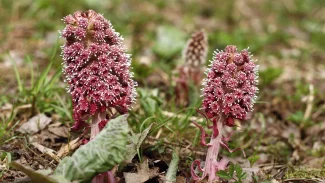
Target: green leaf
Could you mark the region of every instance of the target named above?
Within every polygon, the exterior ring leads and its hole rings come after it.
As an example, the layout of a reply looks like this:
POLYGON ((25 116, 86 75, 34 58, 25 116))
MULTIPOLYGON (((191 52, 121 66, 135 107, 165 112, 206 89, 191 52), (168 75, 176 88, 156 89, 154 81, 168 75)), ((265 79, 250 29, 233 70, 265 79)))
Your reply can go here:
POLYGON ((34 87, 32 92, 36 95, 40 91, 41 87, 43 90, 44 88, 43 89, 46 79, 46 78, 52 66, 53 62, 50 62, 46 69, 43 71, 38 79, 35 84, 35 87, 34 87))
POLYGON ((125 160, 131 162, 133 158, 139 151, 140 147, 144 140, 147 136, 152 126, 152 124, 142 132, 138 134, 133 134, 130 136, 129 137, 129 144, 127 145, 127 149, 126 156, 125 160))
POLYGON ((243 172, 240 177, 241 180, 243 180, 247 177, 247 173, 245 172, 243 172))
POLYGON ((236 175, 238 179, 240 179, 242 174, 242 169, 240 165, 236 164, 235 167, 236 175))
POLYGON ((272 183, 272 182, 268 180, 265 180, 260 183, 272 183))
POLYGON ((52 172, 49 170, 35 171, 32 169, 28 167, 26 167, 20 164, 15 162, 11 162, 10 165, 12 167, 23 172, 24 173, 30 178, 32 182, 39 183, 70 183, 70 181, 68 181, 64 178, 60 176, 52 176, 54 177, 47 176, 52 172))
POLYGON ((166 174, 166 181, 169 182, 175 182, 176 180, 176 176, 178 168, 179 158, 179 157, 175 150, 172 155, 172 161, 170 162, 168 170, 166 174))
POLYGON ((170 26, 159 26, 157 30, 157 39, 153 47, 153 51, 159 55, 165 57, 165 58, 169 58, 176 54, 176 53, 181 51, 185 44, 185 41, 186 37, 185 33, 174 27, 170 26))
POLYGON ((235 169, 234 164, 230 164, 229 167, 229 171, 228 169, 229 173, 229 176, 232 177, 233 177, 234 171, 235 169))
POLYGON ((71 157, 67 157, 62 160, 55 171, 55 175, 64 177, 69 180, 72 181, 88 182, 92 180, 93 177, 99 173, 108 171, 121 162, 125 159, 125 155, 127 148, 127 135, 129 131, 127 120, 128 115, 123 115, 111 120, 110 120, 103 130, 92 140, 88 143, 77 150, 71 157))
POLYGON ((269 68, 267 69, 259 72, 259 76, 262 82, 262 86, 265 86, 271 83, 280 76, 281 76, 282 72, 283 72, 282 68, 269 68))
POLYGON ((304 112, 303 112, 299 110, 297 111, 296 112, 289 115, 287 119, 294 122, 295 123, 299 125, 300 124, 304 121, 304 112))
POLYGON ((226 171, 222 170, 221 170, 217 172, 217 176, 223 179, 230 180, 232 178, 226 171))
POLYGON ((255 155, 248 157, 248 159, 250 163, 250 167, 252 167, 256 162, 259 158, 259 156, 258 155, 255 155))
POLYGON ((22 81, 18 70, 17 67, 16 63, 13 59, 9 53, 9 56, 12 62, 16 78, 18 87, 18 90, 20 93, 24 91, 24 89, 22 81))

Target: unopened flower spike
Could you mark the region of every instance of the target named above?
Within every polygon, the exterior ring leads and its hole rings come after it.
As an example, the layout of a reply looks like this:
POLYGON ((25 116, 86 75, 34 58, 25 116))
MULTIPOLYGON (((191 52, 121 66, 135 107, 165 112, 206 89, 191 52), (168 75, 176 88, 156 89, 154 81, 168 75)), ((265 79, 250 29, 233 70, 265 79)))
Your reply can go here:
POLYGON ((68 92, 71 94, 73 103, 73 116, 75 123, 73 128, 77 129, 85 125, 85 121, 90 117, 94 118, 98 118, 103 122, 107 121, 106 112, 110 112, 113 107, 120 113, 126 113, 135 99, 136 95, 135 87, 136 85, 132 78, 132 74, 129 70, 131 60, 129 55, 126 52, 126 48, 122 43, 122 39, 113 28, 110 22, 101 15, 92 10, 83 12, 77 11, 72 15, 65 16, 63 20, 66 26, 61 32, 61 36, 66 39, 66 43, 62 48, 62 55, 64 62, 63 71, 65 75, 65 79, 69 85, 68 92))
POLYGON ((201 109, 205 115, 212 124, 212 133, 210 141, 207 145, 204 138, 208 135, 203 130, 203 128, 196 123, 195 124, 201 130, 201 144, 207 146, 208 150, 204 168, 200 167, 200 161, 196 160, 192 163, 191 170, 192 177, 195 181, 202 180, 208 177, 208 182, 214 182, 220 180, 216 175, 217 171, 225 169, 229 161, 225 158, 218 159, 220 147, 222 147, 231 152, 242 149, 238 148, 232 150, 228 148, 228 141, 230 140, 231 134, 224 138, 223 131, 224 126, 229 126, 231 127, 235 125, 234 121, 235 119, 242 120, 246 119, 247 113, 252 111, 258 89, 257 86, 257 66, 253 60, 249 52, 245 49, 241 51, 237 50, 236 46, 231 45, 226 47, 224 51, 215 51, 211 64, 206 73, 207 77, 203 83, 204 87, 202 90, 202 94, 203 100, 201 109), (202 171, 202 176, 200 177, 194 172, 195 164, 201 173, 202 171))
POLYGON ((185 62, 185 65, 187 65, 193 68, 199 68, 205 65, 208 48, 208 41, 206 32, 204 30, 200 30, 198 31, 193 33, 191 37, 188 41, 183 51, 183 58, 185 62))
POLYGON ((184 105, 188 104, 189 100, 189 86, 191 82, 198 87, 201 83, 204 76, 204 72, 205 68, 206 58, 208 50, 208 40, 206 32, 203 30, 198 30, 192 34, 190 39, 188 40, 186 45, 183 51, 183 58, 184 64, 178 68, 178 72, 179 76, 176 81, 176 93, 177 103, 184 105))

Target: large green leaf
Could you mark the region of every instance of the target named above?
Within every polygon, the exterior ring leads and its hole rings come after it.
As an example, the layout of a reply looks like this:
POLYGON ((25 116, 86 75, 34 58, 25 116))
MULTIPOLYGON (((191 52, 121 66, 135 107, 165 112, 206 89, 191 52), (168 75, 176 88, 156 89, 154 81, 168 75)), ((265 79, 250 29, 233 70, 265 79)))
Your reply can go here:
POLYGON ((168 58, 172 57, 172 56, 181 51, 184 46, 185 46, 186 34, 180 30, 174 27, 170 26, 159 26, 157 30, 157 39, 153 47, 153 51, 159 55, 168 58))
POLYGON ((33 183, 70 183, 70 181, 68 181, 64 178, 60 176, 47 176, 52 172, 49 170, 36 171, 28 167, 22 165, 16 162, 11 162, 10 165, 12 167, 23 172, 30 178, 33 183))
POLYGON ((127 122, 127 115, 123 115, 111 120, 110 120, 103 130, 91 141, 77 150, 71 157, 67 157, 62 160, 55 171, 55 175, 64 177, 68 180, 72 181, 89 182, 93 177, 99 173, 108 171, 112 169, 116 165, 123 161, 125 156, 127 144, 127 136, 129 129, 127 122))
POLYGON ((168 170, 166 174, 166 181, 169 182, 175 182, 176 180, 177 171, 178 169, 179 157, 176 151, 178 150, 174 150, 173 154, 172 155, 172 161, 170 162, 168 170))

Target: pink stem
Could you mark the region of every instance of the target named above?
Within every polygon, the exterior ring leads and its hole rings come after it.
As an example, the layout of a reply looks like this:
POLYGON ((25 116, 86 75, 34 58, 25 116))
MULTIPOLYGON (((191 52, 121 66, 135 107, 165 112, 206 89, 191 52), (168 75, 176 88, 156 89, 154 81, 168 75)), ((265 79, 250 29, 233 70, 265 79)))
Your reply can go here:
POLYGON ((213 128, 212 126, 213 132, 212 138, 216 138, 219 134, 219 127, 217 123, 219 123, 219 120, 222 118, 219 118, 218 122, 217 119, 214 119, 212 120, 213 124, 213 128))
POLYGON ((100 113, 97 113, 93 116, 92 117, 91 131, 91 135, 90 140, 94 139, 96 135, 97 136, 98 135, 100 131, 99 124, 101 121, 106 119, 106 113, 104 112, 100 113))
POLYGON ((207 146, 208 148, 207 154, 204 167, 202 171, 199 160, 196 160, 192 163, 191 168, 191 174, 194 181, 202 180, 206 178, 208 175, 208 183, 211 183, 219 180, 219 177, 216 176, 216 172, 221 170, 225 170, 229 162, 230 161, 226 158, 222 158, 219 162, 218 159, 218 155, 220 150, 220 146, 226 149, 231 153, 238 150, 242 150, 244 156, 245 158, 245 153, 241 148, 237 148, 232 150, 228 147, 227 143, 230 139, 233 133, 233 132, 228 135, 227 137, 223 137, 223 130, 225 122, 226 117, 222 114, 218 117, 220 118, 215 118, 212 120, 213 124, 213 132, 211 136, 210 142, 206 145, 205 139, 206 135, 203 128, 198 124, 194 122, 195 126, 196 126, 200 129, 201 133, 201 144, 207 146), (198 167, 200 172, 204 172, 200 178, 196 173, 195 175, 195 165, 198 167))
POLYGON ((218 177, 216 177, 216 173, 218 170, 225 169, 228 163, 228 160, 224 159, 220 162, 217 161, 221 143, 222 143, 223 135, 223 121, 225 118, 222 114, 217 122, 216 118, 213 121, 214 127, 214 132, 211 136, 210 143, 208 144, 205 143, 205 138, 206 134, 201 126, 194 122, 195 125, 200 129, 201 133, 201 143, 204 145, 208 146, 208 150, 205 163, 204 169, 202 170, 200 166, 200 161, 196 160, 192 163, 191 168, 191 173, 193 180, 197 181, 198 180, 202 180, 206 177, 208 176, 209 178, 209 183, 218 180, 218 177), (197 176, 195 173, 194 165, 198 166, 200 172, 203 172, 202 177, 197 176))
POLYGON ((211 139, 209 145, 211 145, 208 149, 207 155, 205 163, 206 163, 205 166, 203 176, 202 178, 209 176, 208 181, 209 183, 213 182, 217 180, 216 173, 217 170, 216 167, 217 160, 220 148, 220 143, 222 142, 223 124, 224 116, 222 115, 216 123, 216 129, 218 132, 217 134, 213 134, 211 139))
MULTIPOLYGON (((102 113, 96 113, 93 117, 92 115, 91 133, 90 140, 94 139, 100 132, 99 123, 104 120, 106 120, 106 113, 104 112, 100 112, 102 113)), ((106 172, 102 173, 94 177, 91 183, 115 183, 114 175, 113 175, 111 171, 106 172)))

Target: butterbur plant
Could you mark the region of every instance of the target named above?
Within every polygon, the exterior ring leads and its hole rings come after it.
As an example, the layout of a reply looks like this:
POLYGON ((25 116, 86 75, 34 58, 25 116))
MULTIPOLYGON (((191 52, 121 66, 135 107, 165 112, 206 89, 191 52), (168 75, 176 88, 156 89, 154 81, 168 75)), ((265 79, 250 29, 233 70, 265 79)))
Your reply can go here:
POLYGON ((68 92, 71 94, 73 103, 73 117, 75 121, 73 129, 77 130, 84 126, 88 126, 85 122, 91 117, 92 118, 91 131, 91 137, 93 138, 105 124, 112 114, 112 108, 122 114, 127 112, 131 104, 134 102, 136 94, 135 88, 136 84, 132 79, 132 74, 129 70, 130 64, 130 55, 126 54, 126 49, 122 42, 122 38, 113 28, 110 22, 101 15, 92 10, 82 12, 79 11, 67 16, 63 19, 66 25, 61 33, 62 37, 66 39, 66 43, 62 48, 62 55, 64 62, 64 66, 63 70, 69 85, 68 92))
POLYGON ((182 68, 184 73, 197 85, 201 84, 202 76, 203 72, 201 72, 206 62, 206 58, 208 50, 208 41, 206 32, 204 30, 200 30, 198 31, 193 33, 191 37, 188 41, 183 51, 183 58, 185 62, 182 68))
POLYGON ((192 82, 195 86, 199 86, 202 80, 204 73, 204 66, 206 62, 206 58, 208 49, 208 41, 206 32, 204 30, 200 30, 193 33, 191 37, 188 41, 183 51, 183 56, 184 64, 178 68, 179 77, 177 78, 176 85, 176 96, 179 104, 184 105, 188 104, 189 92, 189 82, 192 82))
POLYGON ((130 106, 135 100, 136 93, 135 88, 136 84, 132 79, 132 74, 129 70, 130 64, 130 55, 126 54, 126 48, 122 43, 122 38, 113 28, 110 22, 101 15, 92 10, 82 12, 79 11, 67 16, 63 19, 66 26, 61 32, 61 36, 66 39, 66 43, 62 48, 62 55, 64 62, 63 71, 66 77, 65 81, 69 84, 68 91, 71 94, 73 103, 73 117, 75 122, 72 128, 78 130, 84 127, 89 127, 87 122, 91 117, 91 139, 93 139, 113 116, 114 110, 121 114, 127 113, 130 106))
POLYGON ((229 162, 228 158, 217 158, 221 147, 222 147, 231 152, 242 149, 239 148, 232 150, 228 148, 228 141, 230 140, 231 134, 225 137, 223 133, 225 125, 230 127, 235 126, 234 119, 242 120, 246 119, 247 113, 253 110, 253 105, 256 98, 257 86, 257 67, 251 57, 250 53, 246 49, 239 52, 235 46, 231 45, 226 47, 224 51, 216 51, 210 65, 206 72, 207 76, 203 83, 204 87, 202 93, 203 98, 202 107, 202 113, 206 116, 207 120, 212 122, 212 125, 207 127, 213 130, 212 131, 210 142, 207 144, 205 139, 207 135, 199 124, 194 123, 201 131, 201 144, 208 147, 205 163, 203 168, 201 165, 200 160, 195 160, 191 166, 191 173, 192 177, 195 181, 202 180, 208 177, 208 182, 214 182, 220 180, 216 175, 216 171, 225 170, 229 162), (197 165, 197 170, 202 173, 201 177, 196 174, 195 165, 197 165))

